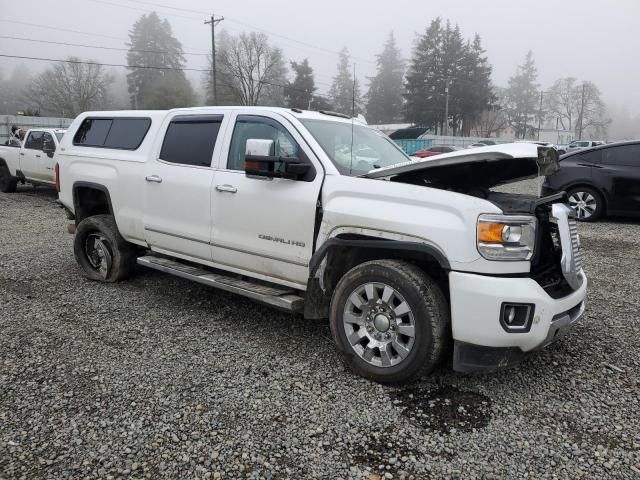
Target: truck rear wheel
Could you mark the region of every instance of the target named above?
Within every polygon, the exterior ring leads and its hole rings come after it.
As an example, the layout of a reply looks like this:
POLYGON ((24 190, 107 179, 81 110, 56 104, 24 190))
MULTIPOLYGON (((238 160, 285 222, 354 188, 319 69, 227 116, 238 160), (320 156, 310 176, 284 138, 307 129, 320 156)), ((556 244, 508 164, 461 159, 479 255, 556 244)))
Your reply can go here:
POLYGON ((445 348, 449 330, 449 309, 442 290, 427 274, 415 265, 400 260, 378 260, 364 263, 355 267, 345 274, 336 287, 331 302, 330 321, 333 337, 349 365, 362 376, 386 384, 393 384, 410 382, 431 371, 439 361, 445 348))
POLYGON ((132 275, 136 264, 136 251, 134 246, 125 241, 119 233, 113 215, 96 215, 83 219, 77 227, 74 242, 74 252, 77 262, 83 269, 87 277, 93 280, 105 282, 115 282, 123 280, 132 275))
POLYGON ((16 191, 18 180, 18 178, 11 175, 9 170, 6 164, 0 162, 0 192, 7 193, 13 193, 16 191))

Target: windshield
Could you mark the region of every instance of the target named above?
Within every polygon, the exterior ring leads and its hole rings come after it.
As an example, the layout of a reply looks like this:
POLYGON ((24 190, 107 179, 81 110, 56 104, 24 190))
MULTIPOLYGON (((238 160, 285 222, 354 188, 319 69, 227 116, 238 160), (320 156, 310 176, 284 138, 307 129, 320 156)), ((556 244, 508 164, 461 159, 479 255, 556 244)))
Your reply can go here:
POLYGON ((320 120, 300 120, 321 146, 341 174, 355 176, 364 174, 374 169, 410 161, 409 157, 389 138, 377 130, 357 124, 352 127, 351 123, 320 120))
POLYGON ((570 144, 570 147, 587 147, 589 146, 589 142, 587 141, 577 141, 579 142, 574 142, 570 144))

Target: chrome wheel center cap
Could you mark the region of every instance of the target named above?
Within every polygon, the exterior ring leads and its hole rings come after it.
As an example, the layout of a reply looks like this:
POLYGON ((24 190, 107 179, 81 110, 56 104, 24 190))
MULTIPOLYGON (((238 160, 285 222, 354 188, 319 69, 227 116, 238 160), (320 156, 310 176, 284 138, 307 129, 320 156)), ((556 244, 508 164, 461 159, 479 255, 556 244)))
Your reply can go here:
POLYGON ((380 332, 385 332, 389 330, 390 326, 390 320, 386 315, 382 314, 379 314, 374 317, 374 319, 373 323, 376 329, 380 332))

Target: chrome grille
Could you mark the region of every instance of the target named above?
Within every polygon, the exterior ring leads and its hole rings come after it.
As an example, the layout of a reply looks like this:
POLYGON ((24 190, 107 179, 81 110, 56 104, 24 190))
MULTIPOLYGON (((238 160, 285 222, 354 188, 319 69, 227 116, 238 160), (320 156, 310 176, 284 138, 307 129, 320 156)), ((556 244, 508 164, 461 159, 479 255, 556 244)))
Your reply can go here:
POLYGON ((575 268, 579 272, 582 268, 583 262, 582 253, 581 249, 579 236, 577 228, 577 223, 574 217, 568 217, 568 223, 571 240, 571 247, 573 255, 575 268))
POLYGON ((562 253, 561 258, 561 270, 568 284, 575 290, 579 288, 582 284, 583 280, 580 274, 582 266, 582 257, 577 227, 574 216, 574 211, 566 205, 558 203, 552 205, 552 219, 557 226, 562 253))

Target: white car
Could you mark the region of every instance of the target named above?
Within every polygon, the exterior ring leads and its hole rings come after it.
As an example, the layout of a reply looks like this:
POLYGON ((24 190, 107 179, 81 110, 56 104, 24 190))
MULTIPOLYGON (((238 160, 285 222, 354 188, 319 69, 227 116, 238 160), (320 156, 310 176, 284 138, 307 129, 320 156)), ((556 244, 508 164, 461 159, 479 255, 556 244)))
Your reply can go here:
POLYGON ((56 163, 55 153, 59 146, 59 142, 66 130, 59 129, 35 128, 27 131, 23 145, 16 144, 0 146, 0 192, 10 193, 15 191, 18 183, 30 183, 36 185, 54 186, 56 177, 54 168, 56 163))
POLYGON ((59 162, 59 200, 76 226, 73 252, 88 278, 113 283, 133 275, 136 263, 312 318, 329 318, 333 337, 346 362, 365 377, 384 383, 408 382, 432 370, 453 342, 453 367, 460 371, 488 371, 506 367, 557 339, 583 315, 587 285, 572 211, 560 195, 541 199, 490 191, 494 186, 557 171, 557 152, 530 144, 511 144, 459 151, 413 162, 387 137, 359 122, 329 113, 265 107, 204 107, 166 111, 90 112, 77 116, 62 141, 59 162))
POLYGON ((580 150, 593 147, 600 145, 604 145, 606 143, 603 141, 581 140, 575 140, 568 145, 564 151, 564 153, 568 153, 573 151, 580 150))

